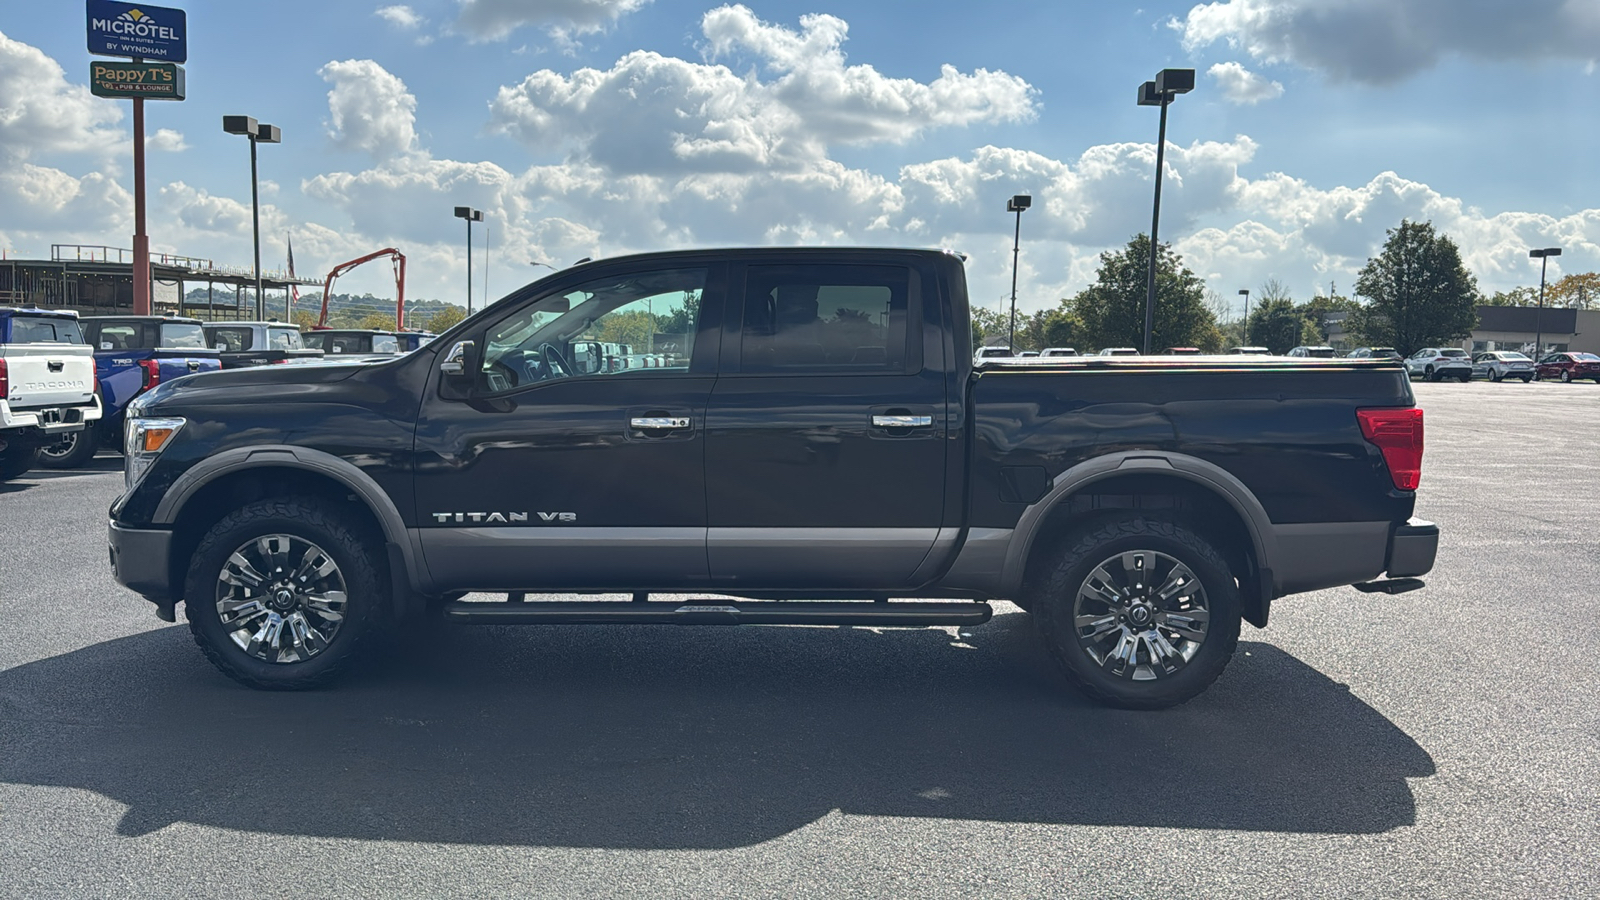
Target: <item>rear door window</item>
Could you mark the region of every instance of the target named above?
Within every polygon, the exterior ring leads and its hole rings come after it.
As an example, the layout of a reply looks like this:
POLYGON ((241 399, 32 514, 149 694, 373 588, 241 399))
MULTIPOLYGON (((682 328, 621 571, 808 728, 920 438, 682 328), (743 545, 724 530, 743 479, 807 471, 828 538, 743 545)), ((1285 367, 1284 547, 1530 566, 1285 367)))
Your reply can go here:
POLYGON ((160 347, 178 349, 207 349, 203 328, 199 324, 177 323, 162 323, 160 347))
POLYGON ((55 342, 81 344, 83 340, 78 321, 71 319, 48 317, 16 317, 11 320, 11 342, 17 343, 55 342))
POLYGON ((917 275, 906 267, 859 265, 751 266, 747 273, 740 357, 740 371, 778 373, 907 372, 908 304, 917 275))
POLYGON ((397 353, 399 348, 397 337, 392 335, 374 335, 372 338, 372 352, 377 353, 397 353))
POLYGON ((281 350, 302 349, 301 335, 298 329, 286 328, 269 328, 268 333, 268 345, 271 350, 281 350))
POLYGON ((209 345, 223 352, 238 352, 252 350, 253 340, 252 329, 240 327, 215 327, 205 329, 209 345))
POLYGON ((97 344, 96 349, 103 350, 125 351, 143 348, 142 329, 141 325, 130 323, 107 323, 98 326, 97 344))

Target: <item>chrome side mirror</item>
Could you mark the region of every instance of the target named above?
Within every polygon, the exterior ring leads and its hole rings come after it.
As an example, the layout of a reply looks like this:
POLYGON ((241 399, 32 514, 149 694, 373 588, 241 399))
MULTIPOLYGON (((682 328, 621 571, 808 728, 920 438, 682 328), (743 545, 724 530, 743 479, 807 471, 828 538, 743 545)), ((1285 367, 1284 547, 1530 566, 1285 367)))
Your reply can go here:
POLYGON ((448 377, 459 377, 467 374, 467 358, 476 347, 473 341, 460 341, 455 344, 446 355, 440 365, 441 374, 448 377))

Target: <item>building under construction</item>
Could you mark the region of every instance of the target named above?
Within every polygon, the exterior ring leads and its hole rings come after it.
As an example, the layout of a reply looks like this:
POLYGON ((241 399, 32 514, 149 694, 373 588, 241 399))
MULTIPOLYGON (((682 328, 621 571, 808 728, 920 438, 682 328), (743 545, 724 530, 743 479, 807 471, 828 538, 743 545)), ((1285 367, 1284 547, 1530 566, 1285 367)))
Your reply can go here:
MULTIPOLYGON (((125 249, 77 244, 54 244, 48 260, 15 258, 11 253, 0 254, 0 305, 74 309, 84 316, 133 313, 133 251, 125 249)), ((247 268, 219 266, 210 260, 170 254, 151 253, 152 312, 192 316, 209 320, 254 319, 254 273, 247 268), (197 287, 206 290, 205 299, 188 300, 187 295, 197 287)), ((265 307, 279 311, 286 320, 290 296, 299 288, 321 288, 322 282, 277 271, 260 273, 265 307)))

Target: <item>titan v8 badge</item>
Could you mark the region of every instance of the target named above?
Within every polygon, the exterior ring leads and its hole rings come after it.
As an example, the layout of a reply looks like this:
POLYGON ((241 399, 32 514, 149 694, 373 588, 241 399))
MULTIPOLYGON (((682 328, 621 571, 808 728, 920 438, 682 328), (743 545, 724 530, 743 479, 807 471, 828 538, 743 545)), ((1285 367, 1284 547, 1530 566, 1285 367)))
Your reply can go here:
MULTIPOLYGON (((438 523, 530 523, 529 513, 524 512, 512 512, 508 513, 492 512, 488 513, 478 512, 438 512, 431 514, 438 523)), ((577 516, 572 512, 536 512, 538 520, 544 522, 576 522, 577 516)))

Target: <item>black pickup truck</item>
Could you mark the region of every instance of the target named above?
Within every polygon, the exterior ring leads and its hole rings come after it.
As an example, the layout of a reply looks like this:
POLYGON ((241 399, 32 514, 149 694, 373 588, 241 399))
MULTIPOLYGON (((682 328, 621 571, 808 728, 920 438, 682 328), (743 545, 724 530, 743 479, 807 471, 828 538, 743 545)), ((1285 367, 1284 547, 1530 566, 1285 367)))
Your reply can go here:
POLYGON ((1232 657, 1242 620, 1264 627, 1276 597, 1348 584, 1390 592, 1416 588, 1433 563, 1439 530, 1412 516, 1422 457, 1422 417, 1403 369, 1393 361, 1199 357, 1017 358, 974 366, 962 258, 940 251, 789 248, 656 253, 582 264, 521 288, 414 352, 387 362, 233 370, 168 382, 136 401, 126 430, 126 491, 111 508, 110 547, 115 576, 172 620, 181 599, 198 646, 225 673, 254 688, 298 689, 325 682, 390 623, 437 629, 443 621, 518 623, 977 625, 992 615, 988 601, 1006 597, 1032 614, 1067 677, 1097 700, 1138 709, 1173 705, 1204 691, 1232 657), (559 592, 631 594, 631 600, 537 598, 559 592), (721 595, 686 601, 650 600, 663 593, 721 595), (628 352, 576 354, 599 344, 628 352))

